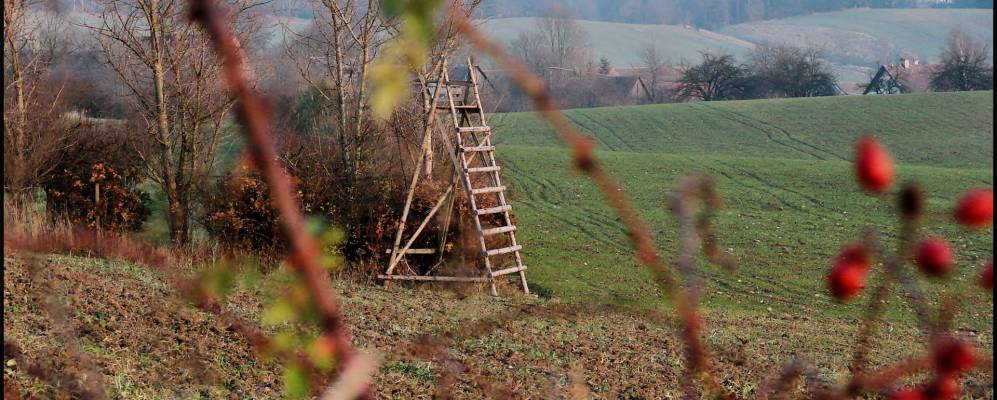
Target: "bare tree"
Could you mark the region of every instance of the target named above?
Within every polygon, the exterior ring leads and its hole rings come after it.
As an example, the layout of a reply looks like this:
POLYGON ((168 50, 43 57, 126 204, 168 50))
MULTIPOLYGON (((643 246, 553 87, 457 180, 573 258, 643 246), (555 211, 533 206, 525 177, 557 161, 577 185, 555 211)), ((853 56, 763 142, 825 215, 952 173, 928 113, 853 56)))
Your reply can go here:
POLYGON ((396 29, 381 17, 377 2, 368 2, 361 4, 352 0, 311 0, 310 3, 316 16, 316 22, 310 32, 295 32, 287 30, 296 40, 285 45, 285 52, 295 61, 301 75, 308 83, 312 91, 320 96, 324 107, 332 116, 330 125, 338 139, 340 160, 347 185, 361 172, 363 160, 360 154, 364 145, 365 129, 370 128, 365 111, 368 94, 368 71, 382 44, 392 38, 396 29))
POLYGON ((30 15, 33 4, 26 0, 4 0, 4 116, 3 120, 4 140, 4 187, 19 198, 26 190, 39 186, 55 165, 53 159, 65 146, 72 145, 68 134, 69 124, 62 117, 63 110, 61 101, 64 82, 47 73, 52 64, 69 53, 68 37, 65 28, 65 21, 57 20, 52 16, 30 15))
MULTIPOLYGON (((345 185, 351 188, 358 177, 369 175, 372 148, 380 139, 377 134, 384 131, 374 121, 368 110, 370 90, 368 81, 370 68, 384 45, 398 34, 398 21, 386 20, 378 8, 378 1, 362 2, 354 0, 310 0, 317 21, 308 32, 285 31, 294 38, 284 46, 285 53, 294 60, 298 70, 312 92, 318 95, 330 122, 327 129, 313 134, 336 137, 339 148, 335 150, 343 167, 340 171, 345 185)), ((456 28, 451 22, 453 13, 461 13, 466 17, 470 15, 481 0, 448 0, 445 15, 435 26, 436 32, 430 59, 438 62, 440 54, 453 54, 458 45, 456 28)), ((425 81, 433 69, 428 66, 412 66, 413 72, 425 81)), ((428 103, 423 101, 423 111, 427 112, 428 103)))
POLYGON ((545 16, 536 20, 536 32, 540 38, 542 48, 550 67, 578 71, 583 69, 591 60, 591 48, 588 35, 580 26, 571 14, 562 8, 555 7, 548 10, 545 16))
POLYGON ((836 79, 829 66, 821 57, 821 51, 811 48, 802 48, 790 46, 777 46, 773 47, 759 46, 752 55, 752 62, 755 97, 805 97, 828 96, 834 95, 836 90, 836 79))
POLYGON ((702 55, 702 62, 697 65, 685 68, 679 81, 678 97, 684 100, 697 99, 705 101, 740 99, 746 92, 748 69, 736 62, 732 55, 726 54, 716 55, 705 51, 702 55))
POLYGON ((643 70, 642 77, 646 85, 646 90, 650 103, 657 103, 662 100, 661 96, 660 85, 661 75, 664 71, 667 65, 667 61, 663 56, 657 46, 650 44, 641 50, 639 56, 643 70))
POLYGON ((552 65, 552 60, 549 59, 548 54, 545 50, 543 37, 537 31, 522 31, 518 33, 517 38, 510 43, 510 48, 514 50, 516 56, 523 61, 527 68, 533 73, 539 76, 546 76, 546 69, 552 65))
POLYGON ((943 51, 941 63, 932 74, 931 85, 932 89, 938 91, 954 91, 987 90, 993 88, 993 68, 989 63, 990 53, 987 45, 974 39, 962 31, 951 31, 946 49, 943 51))
MULTIPOLYGON (((179 0, 103 0, 99 22, 88 26, 97 36, 105 61, 126 89, 126 95, 134 109, 138 125, 145 131, 144 140, 136 139, 134 149, 145 163, 149 177, 159 185, 167 200, 167 220, 172 241, 179 245, 188 244, 195 196, 206 184, 216 160, 216 151, 222 136, 223 123, 235 101, 219 85, 221 60, 214 54, 205 34, 200 28, 187 22, 186 2, 179 0)), ((242 44, 257 27, 249 12, 252 4, 235 0, 227 2, 240 30, 242 44)))

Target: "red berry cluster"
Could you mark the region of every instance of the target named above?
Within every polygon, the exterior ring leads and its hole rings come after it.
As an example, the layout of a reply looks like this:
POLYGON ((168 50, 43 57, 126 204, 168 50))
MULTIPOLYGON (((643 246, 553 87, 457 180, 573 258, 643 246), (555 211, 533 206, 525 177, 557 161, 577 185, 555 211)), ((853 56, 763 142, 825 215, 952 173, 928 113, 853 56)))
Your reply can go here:
POLYGON ((910 389, 894 391, 889 397, 894 400, 949 400, 956 399, 961 391, 959 376, 973 368, 978 361, 975 350, 969 345, 958 339, 949 336, 945 336, 936 341, 932 348, 935 377, 924 386, 910 389))
MULTIPOLYGON (((944 400, 955 399, 961 392, 959 377, 974 367, 978 362, 975 350, 968 344, 954 337, 943 335, 933 341, 931 351, 933 356, 934 376, 927 384, 911 389, 899 390, 890 394, 889 398, 895 400, 944 400)), ((845 247, 835 261, 828 275, 828 284, 831 294, 839 300, 847 300, 857 296, 862 289, 871 264, 871 257, 861 244, 853 244, 845 247)), ((895 179, 893 162, 889 154, 875 138, 866 135, 857 142, 855 162, 857 180, 864 189, 877 194, 885 193, 895 179)), ((938 236, 921 239, 914 247, 914 262, 924 275, 938 278, 947 276, 954 269, 956 256, 948 242, 938 236)), ((956 203, 952 216, 956 222, 969 229, 982 229, 991 225, 993 218, 993 189, 974 189, 964 194, 956 203)), ((899 212, 905 219, 912 220, 920 217, 922 201, 921 191, 913 185, 901 191, 898 196, 899 212)), ((993 264, 992 260, 983 268, 978 284, 993 292, 993 264)))
MULTIPOLYGON (((864 287, 866 278, 871 267, 871 255, 861 244, 853 244, 845 247, 832 265, 828 275, 828 288, 833 296, 842 301, 851 299, 858 295, 864 287)), ((885 193, 896 179, 892 158, 885 148, 872 136, 863 136, 856 145, 855 168, 857 180, 862 187, 873 193, 885 193)), ((956 256, 951 246, 944 239, 936 237, 922 239, 915 247, 914 261, 923 274, 930 277, 945 277, 954 269, 956 256)), ((982 229, 993 223, 993 189, 974 189, 963 195, 954 208, 953 215, 956 222, 970 229, 982 229)), ((915 218, 920 214, 921 192, 915 187, 909 187, 899 193, 901 213, 908 218, 915 218)), ((993 284, 992 261, 983 271, 978 283, 992 292, 993 284)))

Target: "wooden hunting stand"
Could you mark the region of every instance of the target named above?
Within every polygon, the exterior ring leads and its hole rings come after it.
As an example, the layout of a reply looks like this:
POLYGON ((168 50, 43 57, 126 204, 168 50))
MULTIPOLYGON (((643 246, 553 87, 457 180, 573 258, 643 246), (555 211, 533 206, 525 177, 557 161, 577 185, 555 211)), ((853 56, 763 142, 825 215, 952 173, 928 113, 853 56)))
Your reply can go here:
POLYGON ((481 103, 475 67, 469 57, 465 76, 452 80, 445 59, 441 60, 435 73, 437 79, 418 83, 428 110, 422 145, 422 155, 417 162, 395 239, 384 274, 377 275, 387 284, 391 280, 468 282, 488 282, 492 296, 498 295, 494 278, 518 273, 522 290, 529 293, 525 272, 527 267, 523 265, 520 252, 523 247, 517 242, 515 233, 517 229, 512 220, 512 207, 506 199, 506 186, 502 185, 499 166, 496 161, 495 148, 491 142, 491 128, 487 125, 484 110, 481 103), (484 268, 477 276, 446 276, 433 273, 433 268, 424 273, 416 273, 407 262, 407 256, 423 256, 439 254, 441 262, 446 239, 445 234, 435 248, 417 249, 412 246, 445 203, 450 203, 444 229, 448 228, 454 208, 455 190, 459 184, 462 188, 479 242, 484 268), (454 179, 416 229, 404 243, 405 229, 421 173, 430 171, 432 160, 432 144, 435 138, 441 140, 454 168, 454 179), (504 235, 503 247, 489 249, 486 245, 486 238, 504 235), (483 196, 491 196, 494 207, 478 208, 484 200, 483 196), (444 115, 437 119, 436 110, 449 111, 449 119, 444 115), (409 269, 409 274, 396 273, 400 266, 409 269), (483 217, 497 214, 499 218, 489 217, 483 217))

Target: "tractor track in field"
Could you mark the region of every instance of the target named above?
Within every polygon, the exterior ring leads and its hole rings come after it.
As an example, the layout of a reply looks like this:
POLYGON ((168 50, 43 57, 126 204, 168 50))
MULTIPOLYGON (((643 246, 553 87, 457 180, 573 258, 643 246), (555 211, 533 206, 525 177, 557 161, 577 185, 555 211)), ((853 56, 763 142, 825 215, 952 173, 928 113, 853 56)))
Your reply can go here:
POLYGON ((564 218, 560 221, 570 224, 580 230, 581 232, 594 241, 611 248, 625 248, 626 245, 596 234, 595 232, 600 230, 601 226, 595 225, 597 229, 593 230, 586 228, 585 224, 571 223, 572 218, 564 218))
MULTIPOLYGON (((585 125, 581 123, 581 117, 587 113, 563 113, 577 128, 597 142, 598 146, 596 147, 604 150, 619 151, 616 147, 612 145, 603 138, 596 134, 585 129, 585 125)), ((609 134, 622 143, 618 136, 610 132, 609 134)))
MULTIPOLYGON (((782 146, 800 153, 806 154, 814 158, 821 160, 826 160, 825 157, 817 153, 790 144, 778 139, 772 132, 757 124, 758 121, 748 118, 745 120, 746 117, 741 114, 727 110, 723 110, 703 104, 702 108, 712 111, 721 117, 762 133, 766 135, 769 140, 782 146)), ((789 134, 784 132, 785 136, 789 134)))
POLYGON ((612 149, 615 151, 620 151, 637 152, 637 149, 629 143, 623 139, 623 137, 616 133, 614 129, 610 126, 600 121, 596 118, 592 116, 592 113, 581 113, 597 127, 602 128, 609 135, 610 135, 622 144, 623 149, 612 149))
POLYGON ((830 155, 839 160, 845 161, 849 161, 848 159, 837 154, 831 151, 817 146, 811 143, 798 139, 785 129, 779 126, 750 116, 736 111, 729 111, 730 113, 763 126, 769 127, 778 131, 784 135, 788 139, 799 144, 810 148, 814 150, 829 154, 830 155))
POLYGON ((514 182, 516 190, 521 190, 529 200, 538 200, 545 203, 556 204, 565 200, 564 196, 552 196, 549 192, 561 194, 554 189, 554 182, 546 179, 536 177, 522 169, 517 163, 509 160, 503 160, 502 167, 512 172, 510 181, 514 182), (526 181, 534 185, 525 184, 521 181, 526 181), (531 187, 536 189, 532 191, 531 187))
POLYGON ((748 184, 742 179, 733 175, 726 171, 714 169, 710 169, 717 173, 718 173, 736 184, 740 185, 752 190, 756 190, 767 194, 785 207, 798 211, 804 211, 804 209, 786 201, 770 191, 765 190, 760 187, 748 184))
POLYGON ((580 233, 594 241, 613 248, 626 246, 596 233, 609 226, 606 222, 596 219, 586 210, 576 206, 586 215, 577 219, 566 212, 563 206, 569 203, 569 199, 563 192, 556 190, 555 182, 536 177, 519 168, 515 162, 506 161, 504 165, 508 167, 510 171, 515 173, 516 180, 530 182, 524 186, 521 182, 517 187, 528 199, 536 202, 533 208, 537 211, 561 223, 577 228, 580 233), (587 225, 594 225, 597 229, 588 228, 587 225), (585 216, 592 219, 586 221, 585 216), (550 195, 553 193, 558 196, 550 195))
MULTIPOLYGON (((777 296, 772 294, 760 293, 763 285, 759 285, 759 283, 766 284, 771 287, 777 288, 782 287, 784 291, 788 286, 782 285, 774 285, 771 280, 752 277, 753 278, 740 278, 742 282, 734 282, 722 279, 714 275, 710 274, 706 278, 725 292, 725 295, 730 295, 747 298, 755 301, 759 297, 764 297, 766 301, 778 302, 790 306, 803 307, 803 305, 786 296, 777 296)), ((812 295, 811 291, 800 289, 796 290, 787 291, 787 293, 794 292, 801 296, 812 295)))
POLYGON ((775 184, 770 181, 763 178, 756 173, 752 171, 738 167, 732 164, 720 161, 717 162, 726 167, 737 171, 744 174, 768 187, 779 190, 791 193, 801 197, 805 199, 815 206, 818 207, 825 208, 825 203, 816 197, 808 195, 800 191, 783 186, 775 184))
POLYGON ((601 214, 592 212, 585 212, 584 217, 587 220, 593 225, 599 228, 601 232, 604 232, 602 242, 618 249, 629 250, 629 247, 625 240, 621 241, 606 232, 618 232, 623 235, 624 228, 619 220, 606 218, 600 219, 601 214))

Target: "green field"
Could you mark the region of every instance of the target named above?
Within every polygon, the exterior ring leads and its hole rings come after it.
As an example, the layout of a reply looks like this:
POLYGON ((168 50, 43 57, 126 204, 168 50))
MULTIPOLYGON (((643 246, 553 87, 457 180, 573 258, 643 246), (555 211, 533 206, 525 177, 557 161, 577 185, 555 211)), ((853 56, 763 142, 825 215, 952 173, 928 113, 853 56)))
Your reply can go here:
MULTIPOLYGON (((676 232, 664 204, 679 177, 708 172, 726 203, 716 222, 722 246, 741 261, 736 272, 702 264, 708 290, 703 297, 704 339, 715 355, 716 377, 730 390, 748 399, 792 357, 811 361, 821 378, 838 383, 849 376, 848 365, 866 295, 844 306, 830 299, 824 286, 824 274, 839 247, 868 226, 880 227, 886 245, 895 238, 889 198, 870 198, 856 189, 849 161, 853 139, 865 132, 876 132, 897 158, 900 180, 921 182, 928 195, 925 231, 948 236, 959 255, 959 269, 948 282, 921 281, 934 308, 943 289, 964 301, 953 328, 986 353, 993 353, 993 297, 974 285, 976 273, 993 251, 992 229, 971 233, 953 225, 947 215, 953 199, 969 187, 993 187, 993 92, 704 103, 566 111, 580 128, 596 135, 599 159, 620 180, 654 231, 659 249, 669 259, 676 253, 676 232)), ((491 116, 506 183, 510 188, 531 288, 540 298, 521 296, 512 283, 503 285, 500 298, 491 298, 481 286, 392 285, 389 289, 363 280, 335 279, 356 347, 377 354, 382 361, 373 381, 384 398, 431 398, 443 374, 455 373, 454 398, 563 398, 579 382, 597 398, 678 398, 688 378, 683 372, 684 354, 674 316, 647 271, 635 263, 621 224, 589 181, 570 169, 569 154, 545 125, 529 113, 491 116), (427 339, 442 341, 449 362, 420 349, 427 339)), ((102 259, 5 251, 4 268, 4 344, 16 343, 24 356, 14 364, 6 363, 5 373, 24 395, 50 399, 60 392, 62 375, 46 380, 30 374, 23 362, 36 362, 59 371, 82 371, 94 379, 102 379, 108 398, 284 398, 281 366, 271 358, 254 357, 250 345, 222 321, 195 308, 170 283, 195 271, 181 262, 164 270, 102 259)), ((874 367, 895 363, 923 351, 923 336, 897 295, 889 299, 887 322, 869 355, 874 367)), ((259 322, 273 298, 286 292, 291 280, 286 270, 279 269, 256 281, 241 281, 222 307, 235 315, 259 322)), ((978 371, 962 380, 967 398, 992 398, 992 371, 978 371)), ((309 333, 306 324, 264 326, 270 336, 289 329, 309 333)))
MULTIPOLYGON (((596 137, 604 164, 622 182, 655 232, 662 252, 674 255, 676 233, 664 204, 678 177, 702 173, 712 174, 727 205, 717 220, 722 241, 742 262, 739 271, 730 274, 716 267, 703 267, 711 287, 706 307, 727 312, 761 312, 770 308, 806 314, 819 309, 854 316, 860 306, 836 306, 824 289, 823 274, 841 244, 854 239, 864 226, 880 227, 885 241, 895 236, 890 199, 866 197, 853 184, 850 159, 853 140, 865 132, 876 132, 898 159, 900 180, 921 182, 929 196, 925 230, 950 237, 959 252, 961 267, 954 282, 944 284, 928 283, 929 287, 961 288, 972 284, 973 277, 992 252, 991 231, 971 233, 954 226, 947 216, 952 202, 965 188, 993 186, 992 92, 731 102, 573 110, 565 112, 571 120, 596 137)), ((507 178, 511 184, 531 284, 543 295, 576 301, 644 306, 659 304, 659 292, 646 271, 634 263, 621 225, 588 180, 569 169, 569 156, 549 128, 530 114, 493 115, 492 120, 507 178)), ((986 318, 971 318, 978 329, 989 326, 993 314, 986 311, 986 318)), ((989 297, 971 289, 973 302, 989 301, 989 297)))

